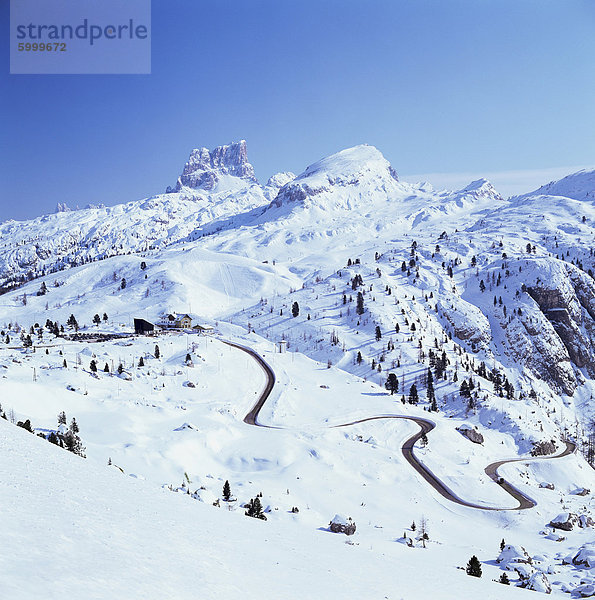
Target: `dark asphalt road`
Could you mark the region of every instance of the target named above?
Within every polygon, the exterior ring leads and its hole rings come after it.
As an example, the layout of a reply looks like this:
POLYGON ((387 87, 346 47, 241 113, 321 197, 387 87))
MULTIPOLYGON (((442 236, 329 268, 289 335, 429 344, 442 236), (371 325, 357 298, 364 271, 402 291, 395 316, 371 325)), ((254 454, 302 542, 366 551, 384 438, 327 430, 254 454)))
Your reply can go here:
MULTIPOLYGON (((526 462, 538 460, 546 460, 564 457, 574 452, 576 447, 572 442, 565 442, 565 449, 557 455, 535 457, 531 456, 502 460, 492 463, 485 468, 485 473, 505 491, 509 494, 518 502, 518 506, 508 508, 488 507, 463 500, 445 485, 431 470, 418 460, 414 453, 414 447, 424 434, 428 433, 435 428, 435 423, 427 419, 402 415, 380 415, 356 420, 351 422, 333 426, 335 428, 342 428, 369 421, 385 419, 403 419, 413 421, 420 427, 420 431, 408 438, 403 444, 401 449, 404 457, 420 476, 445 498, 460 505, 476 509, 494 511, 531 509, 536 505, 535 501, 498 475, 498 468, 505 464, 513 462, 526 462)), ((244 422, 250 425, 275 429, 277 427, 259 424, 258 417, 275 384, 275 375, 272 369, 258 353, 248 347, 232 342, 220 340, 229 345, 245 352, 255 359, 265 373, 267 381, 259 398, 248 414, 244 418, 244 422)))

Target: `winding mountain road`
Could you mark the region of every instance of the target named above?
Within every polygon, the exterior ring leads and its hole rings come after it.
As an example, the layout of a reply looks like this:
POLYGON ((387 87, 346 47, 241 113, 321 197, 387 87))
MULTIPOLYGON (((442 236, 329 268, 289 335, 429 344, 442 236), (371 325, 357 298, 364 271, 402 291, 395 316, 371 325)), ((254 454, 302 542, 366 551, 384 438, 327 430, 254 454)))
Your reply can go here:
MULTIPOLYGON (((566 441, 564 450, 554 456, 531 456, 502 460, 489 464, 485 469, 485 473, 505 491, 517 501, 519 505, 512 507, 493 507, 485 506, 466 501, 459 497, 426 466, 414 455, 414 445, 437 426, 430 419, 401 415, 379 415, 333 426, 333 428, 342 428, 369 421, 388 419, 401 419, 413 421, 420 427, 420 431, 409 437, 403 444, 401 450, 404 457, 411 466, 440 494, 445 498, 460 505, 476 509, 492 511, 524 510, 536 507, 536 502, 498 474, 499 467, 505 464, 515 462, 525 462, 539 460, 549 460, 566 456, 574 453, 576 447, 574 443, 566 441)), ((265 403, 272 391, 276 380, 274 372, 268 363, 255 351, 249 347, 225 340, 221 341, 250 355, 259 365, 263 370, 266 376, 266 384, 257 401, 249 412, 244 418, 244 422, 250 425, 274 429, 278 427, 258 423, 258 416, 265 403)))

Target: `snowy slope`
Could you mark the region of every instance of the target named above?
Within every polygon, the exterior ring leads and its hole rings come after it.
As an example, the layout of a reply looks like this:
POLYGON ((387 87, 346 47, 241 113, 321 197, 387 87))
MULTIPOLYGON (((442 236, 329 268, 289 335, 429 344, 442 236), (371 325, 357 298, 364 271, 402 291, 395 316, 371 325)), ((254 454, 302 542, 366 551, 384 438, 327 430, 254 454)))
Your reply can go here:
POLYGON ((560 196, 577 200, 593 202, 595 198, 595 170, 582 170, 564 177, 560 180, 551 182, 526 195, 527 196, 560 196))

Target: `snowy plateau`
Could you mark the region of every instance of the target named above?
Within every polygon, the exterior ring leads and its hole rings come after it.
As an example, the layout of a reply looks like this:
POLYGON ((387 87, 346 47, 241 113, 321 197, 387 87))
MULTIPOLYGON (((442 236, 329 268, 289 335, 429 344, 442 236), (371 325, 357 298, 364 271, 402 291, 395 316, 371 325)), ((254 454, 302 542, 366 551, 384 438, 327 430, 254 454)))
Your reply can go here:
POLYGON ((23 222, 0 223, 0 445, 2 526, 0 597, 4 599, 54 598, 115 599, 488 599, 533 598, 538 592, 573 599, 595 595, 595 470, 595 171, 580 171, 523 196, 503 198, 486 179, 456 191, 435 190, 428 183, 405 183, 378 150, 369 144, 350 148, 311 164, 300 174, 280 173, 259 184, 243 141, 218 148, 193 150, 177 181, 162 194, 121 205, 71 209, 60 203, 56 213, 23 222))

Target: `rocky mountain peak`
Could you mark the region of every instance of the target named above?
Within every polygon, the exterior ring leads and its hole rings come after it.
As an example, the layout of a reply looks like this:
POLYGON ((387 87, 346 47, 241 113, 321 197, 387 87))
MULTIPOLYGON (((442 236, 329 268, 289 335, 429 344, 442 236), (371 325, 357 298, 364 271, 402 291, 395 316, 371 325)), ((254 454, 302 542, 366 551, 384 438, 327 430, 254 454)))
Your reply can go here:
POLYGON ((495 199, 502 200, 502 196, 498 192, 489 180, 482 178, 472 182, 457 193, 463 194, 470 194, 478 197, 485 198, 491 197, 495 199))
POLYGON ((241 178, 256 183, 253 165, 248 162, 246 141, 242 140, 228 145, 219 146, 211 150, 203 147, 192 151, 174 188, 167 187, 167 192, 179 191, 184 187, 206 190, 213 190, 223 176, 231 176, 241 178))

